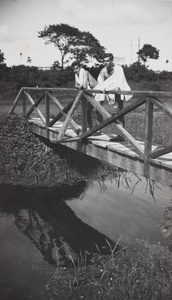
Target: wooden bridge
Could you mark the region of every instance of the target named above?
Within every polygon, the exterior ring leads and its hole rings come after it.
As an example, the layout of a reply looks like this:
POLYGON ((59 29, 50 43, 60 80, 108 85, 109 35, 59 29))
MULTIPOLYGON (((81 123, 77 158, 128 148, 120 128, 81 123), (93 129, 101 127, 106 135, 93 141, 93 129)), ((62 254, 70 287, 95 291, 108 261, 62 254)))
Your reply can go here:
POLYGON ((165 104, 164 97, 169 97, 172 104, 172 92, 138 91, 110 91, 105 93, 110 94, 114 94, 133 95, 132 100, 126 103, 123 109, 114 114, 110 113, 96 101, 92 95, 98 93, 102 92, 98 90, 81 90, 62 88, 39 88, 23 87, 17 96, 8 114, 17 113, 17 108, 21 107, 22 102, 22 111, 20 111, 29 121, 32 125, 32 129, 34 133, 47 139, 56 144, 61 144, 94 157, 98 159, 106 161, 118 167, 146 177, 166 185, 172 186, 172 137, 167 146, 161 145, 153 145, 153 115, 156 108, 172 120, 172 109, 165 104), (145 113, 145 132, 143 140, 137 140, 120 124, 119 119, 138 108, 142 107, 142 113, 145 113), (97 111, 101 113, 103 117, 103 121, 99 125, 95 125, 91 130, 87 130, 87 101, 91 103, 97 111), (114 135, 114 130, 124 137, 124 142, 113 142, 109 140, 114 135), (103 130, 104 134, 98 135, 97 132, 103 130), (110 127, 112 132, 108 132, 110 127))

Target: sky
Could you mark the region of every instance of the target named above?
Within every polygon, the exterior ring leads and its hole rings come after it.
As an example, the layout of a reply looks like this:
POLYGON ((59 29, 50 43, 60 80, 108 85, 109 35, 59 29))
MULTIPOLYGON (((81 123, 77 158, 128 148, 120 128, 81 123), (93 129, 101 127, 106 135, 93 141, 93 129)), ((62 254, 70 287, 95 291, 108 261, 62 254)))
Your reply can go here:
POLYGON ((44 30, 44 27, 50 25, 64 23, 77 28, 82 31, 89 31, 95 38, 99 40, 100 44, 105 47, 106 51, 113 53, 115 57, 121 58, 124 63, 129 65, 137 61, 137 51, 142 48, 144 44, 150 44, 159 50, 160 59, 156 60, 148 60, 147 64, 149 68, 157 71, 167 70, 172 72, 172 1, 165 1, 153 0, 143 1, 137 0, 133 1, 117 0, 0 0, 0 49, 4 54, 6 66, 12 66, 22 64, 28 65, 27 58, 30 57, 32 61, 30 65, 41 67, 51 67, 56 60, 60 60, 60 56, 58 50, 53 44, 49 45, 45 45, 45 40, 38 37, 38 32, 44 30))

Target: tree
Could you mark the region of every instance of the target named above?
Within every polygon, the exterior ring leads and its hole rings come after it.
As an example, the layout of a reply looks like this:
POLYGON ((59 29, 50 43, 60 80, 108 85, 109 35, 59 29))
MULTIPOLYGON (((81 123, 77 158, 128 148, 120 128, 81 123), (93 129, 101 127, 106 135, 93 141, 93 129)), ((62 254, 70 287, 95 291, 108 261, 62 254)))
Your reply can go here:
POLYGON ((4 59, 5 61, 4 55, 5 54, 1 52, 1 49, 0 51, 0 63, 1 65, 4 64, 4 59))
POLYGON ((53 70, 55 70, 60 71, 61 69, 59 61, 57 60, 56 62, 55 60, 51 68, 53 70))
POLYGON ((144 64, 146 63, 148 58, 153 59, 158 59, 159 57, 159 50, 152 46, 153 45, 148 44, 144 44, 143 48, 141 49, 137 52, 138 56, 138 60, 142 60, 144 63, 144 64))
POLYGON ((98 40, 89 32, 81 31, 78 29, 67 24, 59 24, 53 25, 45 26, 44 30, 38 32, 38 37, 46 39, 45 44, 53 43, 59 50, 61 54, 61 68, 64 68, 65 59, 76 59, 87 63, 92 60, 95 60, 96 62, 100 62, 105 50, 104 46, 101 46, 98 40))

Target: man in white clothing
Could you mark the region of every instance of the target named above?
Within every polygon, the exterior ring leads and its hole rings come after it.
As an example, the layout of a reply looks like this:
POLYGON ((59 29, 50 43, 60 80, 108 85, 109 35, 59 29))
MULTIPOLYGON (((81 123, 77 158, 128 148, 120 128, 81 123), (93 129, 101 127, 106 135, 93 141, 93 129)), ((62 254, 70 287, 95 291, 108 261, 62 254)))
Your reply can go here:
MULTIPOLYGON (((75 87, 79 89, 90 89, 94 88, 97 84, 97 82, 91 74, 80 65, 80 62, 76 61, 74 61, 71 66, 75 74, 75 87)), ((90 102, 87 102, 87 120, 89 129, 91 129, 93 126, 92 122, 92 118, 91 114, 94 107, 93 106, 90 102)), ((96 110, 97 119, 99 123, 103 120, 102 115, 97 111, 96 110)))
MULTIPOLYGON (((114 64, 114 59, 113 54, 109 53, 106 53, 104 57, 104 61, 105 67, 100 71, 97 81, 98 79, 98 85, 94 88, 96 89, 104 91, 113 90, 124 90, 129 91, 131 90, 126 80, 124 72, 122 67, 114 64)), ((107 100, 110 104, 117 104, 119 110, 123 109, 124 105, 124 100, 128 100, 133 96, 127 95, 121 95, 97 94, 95 98, 96 98, 97 101, 107 100)), ((117 137, 113 138, 113 141, 122 141, 124 140, 122 136, 118 135, 117 137)), ((120 118, 119 119, 124 128, 125 124, 124 116, 120 118)))

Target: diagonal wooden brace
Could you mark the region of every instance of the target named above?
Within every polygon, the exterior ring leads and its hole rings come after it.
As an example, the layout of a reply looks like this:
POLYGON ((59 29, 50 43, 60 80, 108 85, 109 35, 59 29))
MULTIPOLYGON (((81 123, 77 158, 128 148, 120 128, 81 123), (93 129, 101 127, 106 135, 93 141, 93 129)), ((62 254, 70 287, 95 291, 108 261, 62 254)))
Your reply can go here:
MULTIPOLYGON (((62 115, 66 117, 67 115, 68 114, 64 112, 64 108, 63 106, 56 97, 48 92, 47 93, 48 97, 53 101, 55 102, 58 107, 62 115)), ((72 119, 71 120, 71 126, 74 131, 74 132, 78 134, 80 128, 76 122, 72 119)))
POLYGON ((58 136, 57 140, 61 140, 63 137, 66 131, 68 126, 71 121, 73 114, 78 105, 80 100, 82 99, 83 91, 79 91, 79 92, 76 97, 70 110, 68 113, 68 115, 67 115, 62 127, 58 135, 58 136))
POLYGON ((130 111, 135 107, 137 107, 141 105, 146 101, 144 100, 138 100, 136 101, 127 108, 127 107, 122 110, 115 116, 111 116, 95 99, 84 93, 84 96, 106 119, 101 124, 90 130, 86 133, 81 135, 80 138, 82 139, 90 135, 98 130, 102 129, 104 126, 109 124, 113 122, 114 125, 119 133, 130 143, 131 143, 141 156, 144 156, 144 151, 138 142, 125 130, 121 124, 117 123, 118 122, 117 120, 125 111, 125 114, 130 111), (103 126, 100 125, 102 124, 103 126))
POLYGON ((32 104, 35 111, 40 118, 45 125, 46 123, 46 122, 45 118, 39 109, 35 106, 35 102, 34 101, 28 92, 24 91, 24 93, 27 98, 31 103, 32 104))

